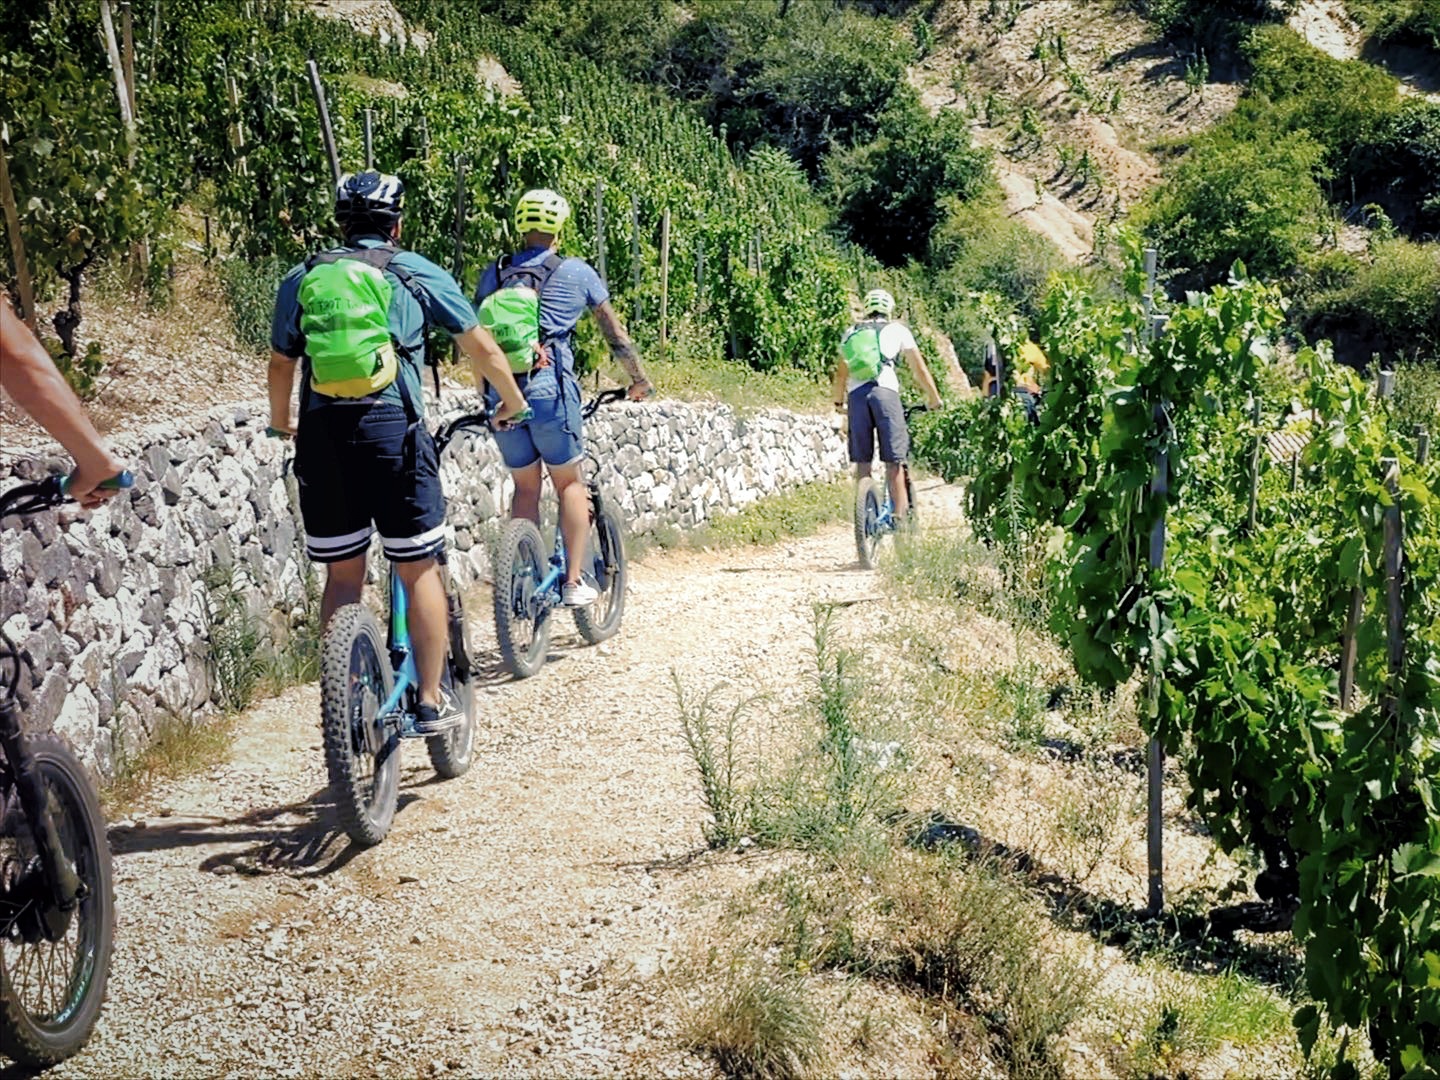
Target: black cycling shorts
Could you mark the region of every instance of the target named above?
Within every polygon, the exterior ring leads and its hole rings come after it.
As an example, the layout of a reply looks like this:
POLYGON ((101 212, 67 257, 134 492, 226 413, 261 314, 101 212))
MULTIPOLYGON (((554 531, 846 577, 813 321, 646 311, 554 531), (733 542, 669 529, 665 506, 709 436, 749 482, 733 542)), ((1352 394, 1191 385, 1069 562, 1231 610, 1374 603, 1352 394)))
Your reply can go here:
POLYGON ((909 440, 902 402, 896 391, 880 387, 876 382, 868 382, 848 394, 849 457, 853 463, 870 464, 875 457, 875 439, 878 434, 880 461, 887 463, 902 463, 908 459, 909 440))
POLYGON ((422 422, 411 422, 402 406, 386 403, 336 403, 319 406, 302 414, 297 432, 295 466, 308 553, 315 562, 332 563, 365 554, 373 534, 379 532, 386 557, 396 562, 416 561, 438 555, 444 548, 445 505, 438 472, 438 454, 431 435, 422 422))

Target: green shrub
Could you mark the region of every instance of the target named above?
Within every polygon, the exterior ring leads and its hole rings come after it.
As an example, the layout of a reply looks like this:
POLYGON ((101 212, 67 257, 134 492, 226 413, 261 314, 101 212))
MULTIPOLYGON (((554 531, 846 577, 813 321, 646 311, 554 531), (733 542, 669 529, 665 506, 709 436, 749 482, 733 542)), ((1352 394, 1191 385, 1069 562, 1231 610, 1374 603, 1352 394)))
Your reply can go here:
POLYGON ((945 215, 948 201, 973 199, 984 191, 991 178, 988 153, 972 144, 966 120, 953 110, 931 117, 912 94, 893 104, 881 119, 878 136, 870 143, 833 152, 826 160, 827 177, 839 209, 839 221, 852 239, 890 266, 927 256, 933 231, 945 215))
POLYGON ((1338 179, 1348 179, 1351 158, 1359 147, 1376 142, 1388 128, 1399 106, 1398 83, 1391 75, 1363 61, 1335 59, 1310 44, 1286 26, 1259 27, 1248 36, 1242 49, 1254 68, 1249 85, 1250 94, 1266 96, 1273 105, 1265 121, 1288 131, 1305 131, 1326 149, 1326 162, 1338 179))
POLYGON ((1365 339, 1374 339, 1382 353, 1401 356, 1427 356, 1440 354, 1440 244, 1419 244, 1403 238, 1391 238, 1374 244, 1369 262, 1359 262, 1349 282, 1321 293, 1308 303, 1307 332, 1329 335, 1342 325, 1365 339))
POLYGON ((1324 176, 1324 147, 1303 132, 1264 134, 1255 126, 1227 122, 1201 136, 1168 177, 1135 208, 1134 223, 1160 247, 1167 266, 1177 265, 1188 272, 1190 283, 1210 282, 1222 277, 1236 259, 1242 260, 1251 272, 1264 278, 1291 271, 1318 231, 1323 200, 1316 178, 1324 176))
POLYGON ((1352 18, 1356 19, 1374 40, 1383 44, 1395 43, 1416 46, 1440 54, 1440 0, 1347 0, 1345 5, 1352 18))
POLYGON ((951 196, 942 201, 943 218, 932 233, 930 246, 932 264, 943 267, 932 287, 956 297, 976 291, 1002 295, 1024 313, 1033 314, 1039 307, 1050 275, 1063 267, 1065 261, 1056 248, 1041 236, 1009 216, 997 195, 965 200, 951 196))
POLYGON ((985 447, 976 445, 969 433, 984 402, 980 397, 961 401, 940 412, 922 413, 911 421, 912 455, 916 463, 937 473, 949 483, 968 478, 977 472, 977 457, 987 452, 985 447))
POLYGON ((218 275, 231 311, 232 322, 236 337, 242 347, 258 352, 269 352, 271 323, 277 285, 289 267, 280 259, 267 259, 255 264, 235 257, 218 263, 218 275))
POLYGON ((1440 103, 1412 99, 1405 101, 1374 141, 1356 146, 1351 169, 1361 187, 1383 204, 1399 225, 1413 233, 1440 232, 1440 103))

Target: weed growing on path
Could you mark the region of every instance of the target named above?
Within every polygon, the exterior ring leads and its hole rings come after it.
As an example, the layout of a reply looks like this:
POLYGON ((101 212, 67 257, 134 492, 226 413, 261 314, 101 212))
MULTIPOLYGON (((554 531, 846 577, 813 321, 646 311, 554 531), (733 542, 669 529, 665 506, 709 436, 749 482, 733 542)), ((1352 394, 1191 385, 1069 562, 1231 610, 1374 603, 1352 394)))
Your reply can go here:
POLYGON ((815 1073, 823 1059, 818 1014, 806 997, 801 982, 758 969, 735 971, 714 996, 694 1012, 687 1026, 686 1043, 693 1049, 709 1054, 725 1075, 746 1080, 795 1080, 815 1073))
POLYGON ((101 792, 102 805, 107 817, 113 820, 128 813, 156 784, 200 772, 224 759, 233 736, 234 716, 196 718, 164 712, 157 719, 144 748, 135 753, 127 753, 124 747, 117 747, 114 778, 101 792))

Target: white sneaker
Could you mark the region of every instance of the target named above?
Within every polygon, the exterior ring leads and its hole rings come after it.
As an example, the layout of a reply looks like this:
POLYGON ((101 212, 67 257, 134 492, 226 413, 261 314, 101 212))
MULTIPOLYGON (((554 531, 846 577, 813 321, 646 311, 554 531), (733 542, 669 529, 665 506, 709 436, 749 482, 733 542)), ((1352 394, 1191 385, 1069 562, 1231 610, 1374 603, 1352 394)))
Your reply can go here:
POLYGON ((599 597, 599 591, 583 581, 572 583, 566 583, 562 590, 562 604, 567 607, 584 607, 594 603, 599 597))

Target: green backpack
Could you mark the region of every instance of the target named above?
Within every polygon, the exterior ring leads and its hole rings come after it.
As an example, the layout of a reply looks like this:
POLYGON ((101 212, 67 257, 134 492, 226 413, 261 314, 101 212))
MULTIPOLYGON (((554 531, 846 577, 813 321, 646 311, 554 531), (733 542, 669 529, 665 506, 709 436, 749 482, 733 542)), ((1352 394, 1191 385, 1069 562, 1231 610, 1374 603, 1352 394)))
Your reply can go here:
POLYGON ((541 296, 545 285, 564 260, 554 251, 538 264, 513 266, 513 257, 507 256, 496 262, 497 289, 480 302, 477 312, 480 325, 489 331, 506 354, 513 373, 521 374, 543 365, 547 357, 539 326, 541 296))
POLYGON ((310 385, 317 392, 330 397, 357 398, 377 394, 396 379, 398 372, 396 350, 389 326, 389 311, 394 289, 384 274, 387 269, 413 292, 408 273, 390 265, 398 250, 389 246, 323 252, 309 258, 299 287, 300 328, 305 338, 310 385))
POLYGON ((880 343, 880 333, 888 324, 888 320, 869 320, 856 325, 842 340, 841 349, 850 377, 864 383, 876 379, 884 365, 893 364, 893 358, 884 357, 880 343))

